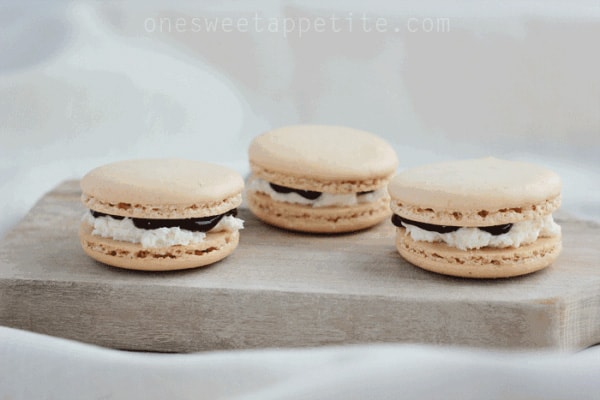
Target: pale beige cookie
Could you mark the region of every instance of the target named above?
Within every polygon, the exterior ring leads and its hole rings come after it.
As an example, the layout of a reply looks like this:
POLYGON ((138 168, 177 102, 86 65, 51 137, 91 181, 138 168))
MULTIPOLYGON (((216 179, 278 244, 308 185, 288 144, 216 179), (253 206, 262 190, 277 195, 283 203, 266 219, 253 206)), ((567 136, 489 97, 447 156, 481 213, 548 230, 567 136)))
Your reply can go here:
POLYGON ((162 271, 186 269, 209 265, 221 260, 231 254, 237 247, 239 240, 239 231, 230 232, 226 231, 212 233, 208 233, 206 239, 200 243, 185 245, 178 245, 160 248, 144 248, 138 243, 130 243, 92 235, 92 227, 88 224, 82 223, 80 229, 80 242, 85 253, 96 260, 109 265, 129 269, 149 271, 162 271))
POLYGON ((487 158, 431 164, 405 170, 396 175, 387 188, 392 198, 391 208, 395 213, 410 219, 444 225, 476 226, 491 225, 527 220, 533 217, 550 214, 560 206, 561 180, 557 174, 543 167, 530 163, 502 160, 489 157, 487 158))
POLYGON ((368 132, 340 126, 308 125, 296 125, 273 130, 254 138, 249 149, 249 158, 252 174, 250 181, 262 180, 262 187, 258 188, 254 185, 249 185, 247 195, 250 209, 263 221, 279 227, 306 232, 332 233, 353 231, 373 226, 389 215, 389 204, 384 204, 387 197, 384 189, 396 170, 398 161, 394 150, 386 141, 368 132), (318 199, 308 203, 301 199, 300 203, 294 200, 295 194, 302 196, 301 191, 317 192, 318 199), (278 190, 292 189, 300 192, 287 196, 264 185, 282 186, 278 190), (358 198, 365 193, 375 192, 378 196, 371 196, 369 201, 365 202, 366 197, 358 198), (343 200, 335 200, 335 195, 343 200))
POLYGON ((221 214, 240 205, 242 200, 243 179, 237 172, 222 166, 198 161, 178 159, 144 159, 121 161, 101 166, 90 171, 81 179, 82 201, 87 208, 113 215, 147 218, 193 218, 221 214))
POLYGON ((516 276, 533 272, 548 266, 556 259, 561 249, 561 228, 554 222, 551 214, 559 207, 561 196, 561 181, 559 176, 546 168, 529 163, 501 160, 494 158, 483 158, 426 165, 406 170, 395 176, 387 187, 391 197, 392 221, 398 227, 397 248, 401 255, 410 262, 427 270, 454 276, 477 278, 496 278, 516 276))
POLYGON ((258 192, 249 192, 247 196, 248 207, 258 218, 272 225, 290 230, 313 233, 338 233, 355 231, 367 228, 377 224, 389 217, 390 213, 389 206, 389 197, 385 196, 373 203, 365 203, 352 206, 315 208, 308 206, 274 201, 266 194, 258 192))
POLYGON ((81 180, 82 202, 88 209, 82 219, 80 230, 80 242, 87 255, 103 263, 123 268, 153 271, 164 271, 204 266, 220 260, 229 255, 237 246, 243 221, 235 218, 235 208, 241 204, 244 182, 240 175, 233 170, 217 165, 197 161, 176 159, 148 159, 123 161, 101 166, 91 171, 81 180))
POLYGON ((555 261, 561 250, 561 237, 541 238, 535 242, 518 248, 511 247, 503 249, 486 247, 481 249, 463 251, 446 245, 442 243, 417 242, 405 233, 405 229, 399 227, 395 244, 401 256, 411 263, 424 269, 438 273, 453 276, 469 278, 501 278, 512 277, 531 273, 543 269, 555 261))
POLYGON ((267 132, 255 138, 249 147, 249 158, 252 171, 255 176, 277 184, 303 189, 335 193, 347 193, 371 190, 386 184, 397 168, 398 163, 395 151, 386 141, 371 133, 346 127, 318 125, 298 125, 284 127, 267 132))

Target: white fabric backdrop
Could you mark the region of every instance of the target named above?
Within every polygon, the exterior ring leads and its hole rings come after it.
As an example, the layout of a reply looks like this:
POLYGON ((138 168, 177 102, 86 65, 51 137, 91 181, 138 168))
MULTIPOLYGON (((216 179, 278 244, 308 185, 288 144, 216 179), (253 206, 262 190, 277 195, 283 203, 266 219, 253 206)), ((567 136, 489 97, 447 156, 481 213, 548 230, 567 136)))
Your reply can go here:
MULTIPOLYGON (((515 1, 489 3, 426 1, 392 6, 384 3, 345 2, 343 6, 331 2, 177 3, 68 2, 0 3, 0 236, 14 226, 40 196, 64 179, 76 178, 99 164, 122 158, 176 156, 225 163, 246 174, 246 149, 252 137, 267 129, 291 123, 333 123, 370 130, 389 140, 398 152, 402 168, 433 161, 489 155, 540 162, 554 168, 564 179, 564 212, 600 222, 600 164, 597 160, 600 140, 600 52, 596 51, 600 30, 600 7, 597 1, 515 1), (235 23, 246 18, 250 25, 243 33, 224 24, 226 17, 235 23), (312 24, 306 32, 284 29, 284 21, 312 24), (450 29, 427 32, 428 22, 443 24, 447 18, 450 29), (386 32, 374 31, 377 18, 386 22, 386 32), (214 33, 206 31, 208 20, 220 24, 214 33), (328 23, 320 32, 315 26, 319 17, 328 23), (263 18, 264 25, 252 27, 255 17, 263 18), (279 23, 268 32, 268 21, 279 23), (337 17, 338 33, 330 23, 337 17)), ((49 398, 79 398, 84 389, 90 398, 119 398, 138 390, 156 398, 170 392, 178 397, 299 398, 394 398, 401 392, 408 398, 436 397, 453 398, 532 398, 597 398, 600 363, 597 349, 574 356, 476 353, 470 351, 406 346, 351 347, 303 351, 232 352, 183 356, 151 356, 103 350, 8 329, 0 329, 0 393, 6 398, 33 398, 47 392, 49 398)))
POLYGON ((600 138, 600 57, 594 46, 600 34, 600 12, 597 1, 559 2, 513 1, 480 5, 471 3, 409 2, 400 6, 346 2, 343 7, 326 2, 302 3, 274 1, 232 5, 93 2, 35 2, 35 6, 1 3, 0 22, 0 183, 1 197, 0 234, 16 223, 40 196, 64 179, 79 177, 98 164, 122 158, 161 156, 191 157, 232 165, 242 172, 246 171, 246 148, 252 137, 269 128, 295 123, 327 123, 348 125, 372 131, 388 139, 399 153, 402 168, 439 160, 493 155, 539 161, 556 169, 564 177, 564 209, 584 217, 600 219, 600 163, 596 162, 600 138), (321 31, 283 31, 284 20, 315 22, 319 18, 338 18, 337 33, 330 24, 321 31), (192 22, 217 21, 246 19, 252 28, 242 33, 218 24, 215 32, 196 31, 192 22), (425 32, 426 21, 449 20, 449 31, 425 32), (373 29, 377 17, 387 21, 388 31, 380 33, 373 29), (272 32, 266 31, 270 20, 280 23, 272 32), (263 25, 252 27, 256 15, 265 20, 263 25), (353 18, 352 30, 340 22, 353 18), (184 29, 176 30, 178 19, 186 23, 184 29))
POLYGON ((55 398, 60 399, 236 399, 240 400, 301 399, 345 400, 360 399, 443 399, 447 400, 554 399, 596 400, 600 391, 600 363, 598 351, 587 351, 573 355, 530 353, 496 353, 479 350, 439 348, 410 345, 382 345, 331 347, 317 349, 242 351, 179 355, 128 353, 94 347, 60 339, 0 327, 0 388, 4 389, 4 398, 15 399, 55 398))

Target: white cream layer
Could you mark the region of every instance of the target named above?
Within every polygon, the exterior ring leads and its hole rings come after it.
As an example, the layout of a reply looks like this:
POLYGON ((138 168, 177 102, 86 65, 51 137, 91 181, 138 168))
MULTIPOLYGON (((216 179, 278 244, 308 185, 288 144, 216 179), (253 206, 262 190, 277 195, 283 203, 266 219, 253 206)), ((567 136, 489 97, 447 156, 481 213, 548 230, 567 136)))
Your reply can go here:
POLYGON ((555 237, 561 234, 561 227, 555 223, 551 214, 548 215, 535 219, 514 223, 509 232, 499 235, 494 235, 474 227, 464 227, 449 233, 440 233, 425 230, 410 224, 401 223, 406 229, 406 234, 411 236, 413 240, 417 241, 434 242, 442 242, 448 245, 462 250, 477 249, 484 247, 490 247, 501 248, 512 247, 516 248, 522 245, 532 243, 540 237, 555 237))
MULTIPOLYGON (((194 232, 177 227, 153 229, 149 230, 137 228, 133 223, 132 219, 128 218, 124 218, 120 220, 105 216, 95 218, 88 210, 81 219, 93 227, 92 234, 98 236, 115 240, 141 244, 143 248, 161 248, 176 245, 187 245, 201 242, 206 238, 206 233, 202 232, 194 232)), ((210 232, 229 231, 234 231, 243 229, 244 220, 231 216, 225 216, 219 222, 210 232)))
POLYGON ((387 194, 385 188, 380 188, 370 193, 359 195, 356 193, 342 194, 322 193, 317 199, 313 200, 307 199, 294 192, 288 193, 279 193, 272 189, 269 182, 258 178, 253 180, 248 184, 247 191, 261 192, 266 194, 276 201, 305 205, 309 205, 313 207, 344 206, 351 206, 363 203, 373 203, 387 194))

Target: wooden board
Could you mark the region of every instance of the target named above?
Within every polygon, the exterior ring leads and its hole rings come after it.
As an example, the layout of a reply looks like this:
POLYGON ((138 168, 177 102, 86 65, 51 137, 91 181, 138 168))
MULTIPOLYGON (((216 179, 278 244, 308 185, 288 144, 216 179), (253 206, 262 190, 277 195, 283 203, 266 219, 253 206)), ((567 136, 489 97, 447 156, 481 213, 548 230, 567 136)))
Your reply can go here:
POLYGON ((43 198, 25 218, 0 242, 0 324, 115 348, 167 352, 377 342, 407 342, 474 346, 492 348, 550 348, 574 351, 600 342, 600 228, 597 224, 557 218, 563 227, 564 250, 558 261, 548 269, 528 276, 506 280, 470 280, 440 276, 414 267, 400 259, 394 247, 394 227, 387 221, 372 229, 355 234, 317 236, 287 232, 260 223, 246 210, 241 210, 241 217, 246 220, 239 247, 231 257, 208 268, 166 273, 143 273, 112 268, 91 260, 81 250, 77 235, 80 218, 84 211, 79 202, 78 182, 70 181, 62 184, 43 198))

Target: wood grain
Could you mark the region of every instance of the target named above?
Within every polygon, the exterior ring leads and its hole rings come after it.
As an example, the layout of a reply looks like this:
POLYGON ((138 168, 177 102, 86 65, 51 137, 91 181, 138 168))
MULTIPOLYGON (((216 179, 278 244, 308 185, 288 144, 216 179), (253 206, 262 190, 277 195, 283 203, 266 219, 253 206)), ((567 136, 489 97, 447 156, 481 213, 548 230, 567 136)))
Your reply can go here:
POLYGON ((170 352, 376 342, 405 342, 501 348, 550 348, 564 350, 577 350, 600 342, 600 309, 599 226, 593 223, 557 218, 563 229, 564 249, 558 261, 548 269, 531 275, 507 280, 470 280, 440 276, 414 267, 401 259, 394 248, 394 227, 387 221, 372 229, 354 234, 319 236, 288 232, 264 225, 243 208, 240 213, 246 224, 237 250, 228 258, 208 268, 166 273, 147 273, 123 270, 103 265, 87 257, 80 248, 77 235, 80 218, 84 211, 79 202, 78 182, 69 180, 47 194, 0 243, 0 324, 120 349, 170 352))

